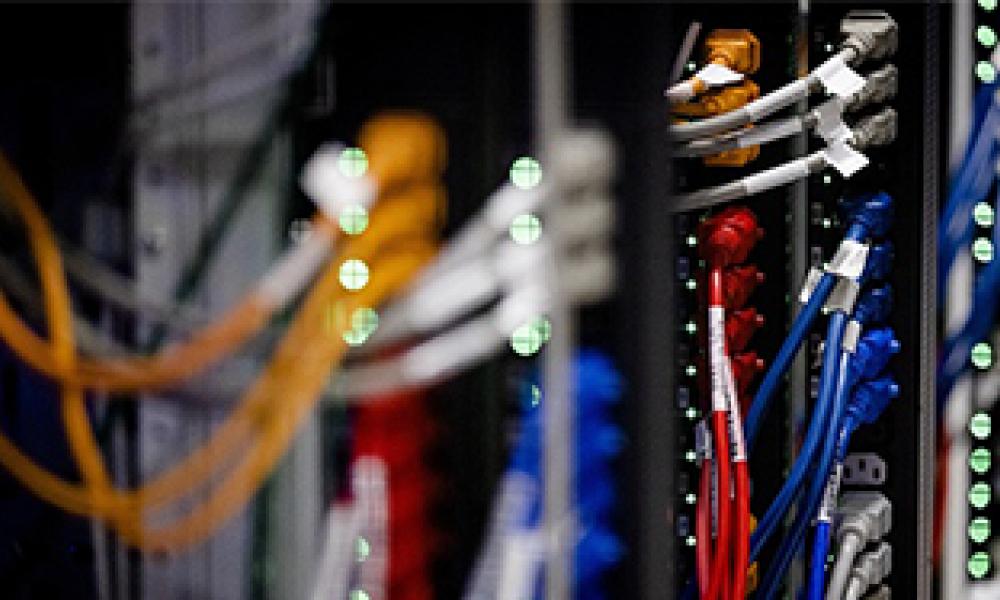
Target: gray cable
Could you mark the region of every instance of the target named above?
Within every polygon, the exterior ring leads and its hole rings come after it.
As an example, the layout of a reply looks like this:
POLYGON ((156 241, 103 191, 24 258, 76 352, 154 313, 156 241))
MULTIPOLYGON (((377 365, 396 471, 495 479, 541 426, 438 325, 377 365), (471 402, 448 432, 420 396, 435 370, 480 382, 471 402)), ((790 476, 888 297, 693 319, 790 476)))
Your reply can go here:
POLYGON ((859 600, 864 590, 863 583, 858 577, 852 577, 843 596, 843 600, 859 600))
POLYGON ((837 559, 831 572, 826 594, 826 600, 840 600, 851 576, 851 572, 855 559, 862 549, 862 540, 855 532, 847 532, 843 537, 840 543, 840 548, 837 554, 837 559))
POLYGON ((713 117, 697 121, 677 124, 670 127, 669 131, 671 139, 677 142, 684 142, 703 137, 711 136, 743 126, 766 117, 782 109, 808 97, 813 90, 818 89, 818 81, 812 74, 805 78, 794 81, 738 109, 713 117))
POLYGON ((827 165, 824 151, 817 152, 729 183, 677 196, 671 209, 674 212, 682 212, 705 208, 779 187, 806 177, 822 170, 827 165))

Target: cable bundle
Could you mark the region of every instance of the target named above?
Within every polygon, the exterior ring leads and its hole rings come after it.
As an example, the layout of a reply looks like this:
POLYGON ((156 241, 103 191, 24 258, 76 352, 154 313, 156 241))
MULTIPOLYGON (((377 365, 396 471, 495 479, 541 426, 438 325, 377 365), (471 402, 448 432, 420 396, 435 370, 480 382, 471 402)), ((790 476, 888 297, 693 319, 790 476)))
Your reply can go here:
POLYGON ((436 182, 444 166, 443 135, 431 121, 412 114, 375 119, 361 132, 361 142, 371 155, 366 191, 384 202, 373 211, 371 230, 342 244, 339 258, 368 259, 374 268, 366 287, 356 292, 344 292, 338 279, 341 260, 327 261, 322 246, 329 243, 335 228, 326 215, 316 217, 316 241, 283 260, 237 308, 185 341, 150 358, 126 361, 78 361, 73 344, 69 297, 54 237, 33 198, 9 164, 0 160, 0 181, 5 199, 25 222, 40 273, 51 340, 41 339, 20 321, 5 302, 0 302, 0 335, 16 354, 41 372, 56 379, 63 388, 63 418, 72 452, 85 482, 82 486, 60 480, 35 464, 4 437, 0 437, 0 462, 33 492, 68 511, 104 519, 128 542, 144 550, 173 551, 199 542, 243 506, 277 462, 323 390, 329 372, 347 349, 341 333, 323 327, 332 302, 349 312, 376 304, 395 293, 434 255, 433 237, 443 196, 436 182), (142 389, 177 383, 240 345, 279 307, 297 296, 296 283, 305 284, 320 270, 268 364, 211 439, 178 464, 136 490, 115 490, 111 485, 87 419, 82 393, 83 386, 109 390, 142 389), (165 525, 155 519, 158 508, 210 487, 208 497, 176 521, 165 525))

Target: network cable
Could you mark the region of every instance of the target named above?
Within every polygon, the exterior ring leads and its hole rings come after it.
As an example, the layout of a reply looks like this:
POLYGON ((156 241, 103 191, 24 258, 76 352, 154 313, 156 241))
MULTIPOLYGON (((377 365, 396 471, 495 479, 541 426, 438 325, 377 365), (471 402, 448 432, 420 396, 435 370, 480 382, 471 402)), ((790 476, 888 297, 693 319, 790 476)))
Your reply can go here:
MULTIPOLYGON (((30 489, 68 510, 91 513, 109 517, 117 514, 112 523, 126 539, 137 546, 162 548, 191 543, 210 533, 221 519, 232 513, 254 488, 280 454, 294 430, 295 418, 285 418, 265 428, 263 442, 252 448, 250 454, 216 490, 209 500, 173 526, 151 532, 144 530, 135 517, 119 516, 129 506, 111 494, 93 473, 104 469, 95 448, 77 444, 71 444, 82 468, 88 470, 85 481, 97 484, 84 489, 63 482, 40 470, 5 439, 0 439, 0 460, 30 489)), ((280 349, 275 359, 283 371, 316 367, 317 359, 322 358, 326 369, 336 356, 337 346, 313 356, 304 350, 316 345, 302 335, 310 335, 318 342, 323 342, 327 335, 317 336, 315 323, 320 322, 332 292, 340 287, 337 268, 328 268, 328 272, 314 288, 302 310, 309 306, 308 324, 298 319, 286 338, 295 342, 280 349), (281 360, 282 351, 289 357, 281 360)), ((267 383, 253 387, 249 399, 227 421, 210 443, 188 457, 189 461, 176 467, 157 482, 179 481, 192 488, 184 470, 211 474, 219 461, 214 459, 220 449, 232 450, 241 444, 232 444, 234 435, 247 428, 249 417, 262 408, 262 400, 275 391, 267 383)), ((31 238, 44 273, 54 273, 47 279, 43 278, 43 290, 50 299, 68 298, 63 287, 61 294, 58 251, 40 213, 35 210, 29 194, 21 194, 12 198, 36 233, 31 238)), ((385 268, 390 280, 374 277, 368 287, 351 299, 373 299, 372 294, 384 294, 400 281, 428 256, 416 243, 411 243, 404 254, 397 254, 399 267, 385 268)), ((323 385, 325 370, 315 369, 296 379, 289 389, 281 389, 307 406, 315 399, 315 394, 294 394, 296 387, 323 385)), ((70 431, 73 427, 89 428, 84 412, 83 422, 66 419, 71 442, 77 434, 70 431)), ((60 311, 52 311, 56 317, 69 315, 68 301, 60 311)), ((65 328, 52 327, 54 335, 64 334, 65 328)), ((263 381, 274 378, 275 373, 269 368, 263 381)), ((137 496, 146 499, 141 491, 137 496)))
POLYGON ((898 26, 887 14, 867 15, 852 12, 843 20, 842 29, 849 35, 841 44, 842 49, 805 77, 788 84, 738 109, 701 121, 677 124, 670 127, 670 138, 678 143, 714 135, 737 128, 762 119, 807 97, 824 86, 830 88, 831 76, 848 68, 847 64, 857 64, 865 60, 877 60, 892 55, 898 46, 898 26))
POLYGON ((697 157, 713 155, 723 152, 765 144, 803 132, 816 130, 818 134, 830 141, 841 135, 847 134, 841 119, 844 111, 856 111, 871 103, 880 103, 895 96, 898 86, 898 69, 893 65, 888 65, 868 75, 864 88, 847 99, 833 98, 806 113, 764 123, 711 138, 693 140, 674 149, 675 156, 686 157, 697 157))
POLYGON ((895 139, 897 130, 897 114, 893 109, 887 108, 879 113, 862 118, 851 131, 850 136, 844 141, 835 142, 827 148, 728 183, 680 195, 675 198, 671 210, 675 212, 683 212, 711 207, 726 202, 761 193, 799 180, 819 172, 828 166, 834 166, 848 174, 852 174, 867 164, 867 159, 856 150, 888 144, 895 139))
MULTIPOLYGON (((763 419, 787 369, 836 283, 837 273, 827 270, 811 275, 815 285, 807 285, 802 299, 804 304, 755 395, 747 414, 745 428, 748 447, 752 450, 763 419)), ((892 198, 883 193, 844 202, 841 207, 848 225, 846 234, 835 255, 843 257, 839 262, 858 252, 859 244, 869 236, 880 237, 885 235, 892 220, 892 198)), ((892 259, 891 246, 882 246, 886 250, 876 252, 869 261, 870 277, 883 279, 892 259)))

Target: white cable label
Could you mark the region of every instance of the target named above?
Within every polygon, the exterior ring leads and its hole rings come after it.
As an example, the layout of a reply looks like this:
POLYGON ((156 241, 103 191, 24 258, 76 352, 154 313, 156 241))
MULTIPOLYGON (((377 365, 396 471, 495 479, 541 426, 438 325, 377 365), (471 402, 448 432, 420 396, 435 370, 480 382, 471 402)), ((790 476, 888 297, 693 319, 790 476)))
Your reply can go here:
POLYGON ((693 76, 702 81, 709 86, 719 86, 734 83, 742 80, 744 75, 735 71, 724 65, 712 63, 706 65, 693 76))
POLYGON ((841 56, 836 55, 815 69, 814 73, 820 81, 827 93, 841 97, 847 97, 861 90, 865 84, 865 79, 846 64, 841 56))
POLYGON ((731 450, 731 456, 734 463, 747 461, 747 454, 738 396, 730 361, 725 359, 726 372, 727 394, 729 398, 729 419, 731 450))
POLYGON ((670 103, 677 104, 685 102, 692 99, 695 95, 694 83, 690 80, 686 80, 671 87, 664 92, 665 97, 669 100, 670 103))
POLYGON ((869 245, 853 240, 843 240, 837 250, 826 269, 828 273, 851 279, 858 279, 863 272, 869 251, 869 245))
POLYGON ((831 143, 826 149, 822 151, 827 163, 835 168, 844 178, 849 178, 858 171, 869 164, 869 159, 865 155, 843 141, 831 143))
POLYGON ((808 303, 823 274, 823 272, 813 266, 808 272, 799 297, 801 303, 806 304, 808 303))
POLYGON ((843 339, 842 346, 843 350, 852 354, 856 352, 861 333, 861 324, 857 321, 852 319, 848 322, 843 339))
POLYGON ((708 311, 711 382, 712 407, 713 411, 726 411, 728 407, 726 372, 727 361, 725 351, 725 309, 720 306, 710 306, 708 311))
POLYGON ((817 516, 817 521, 830 523, 832 520, 833 513, 836 508, 838 498, 843 466, 838 461, 828 479, 821 504, 817 516))
POLYGON ((842 119, 843 111, 843 103, 837 98, 833 98, 821 104, 815 109, 818 119, 816 127, 816 132, 822 139, 828 143, 842 142, 848 140, 852 135, 851 131, 842 119))

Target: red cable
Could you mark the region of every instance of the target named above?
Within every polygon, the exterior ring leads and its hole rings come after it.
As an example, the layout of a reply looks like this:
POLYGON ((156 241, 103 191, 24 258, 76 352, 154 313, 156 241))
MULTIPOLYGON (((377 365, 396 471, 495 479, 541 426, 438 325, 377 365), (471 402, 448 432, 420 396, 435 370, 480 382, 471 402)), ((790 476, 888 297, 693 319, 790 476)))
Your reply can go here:
POLYGON ((708 590, 710 578, 710 565, 712 560, 711 543, 711 510, 710 506, 711 484, 711 462, 707 459, 702 461, 700 478, 699 491, 696 508, 696 568, 699 596, 704 597, 708 590))
POLYGON ((743 600, 746 595, 746 585, 749 562, 750 531, 749 472, 748 465, 746 461, 735 462, 736 524, 734 562, 732 600, 743 600))
POLYGON ((702 600, 718 600, 721 590, 728 588, 729 570, 729 551, 731 531, 731 506, 729 495, 731 478, 730 469, 730 452, 728 408, 725 398, 729 395, 725 389, 725 375, 720 365, 725 359, 725 325, 722 269, 713 263, 709 276, 708 294, 709 306, 709 336, 710 366, 712 373, 712 426, 715 443, 715 458, 717 466, 718 534, 712 564, 709 587, 702 600))

